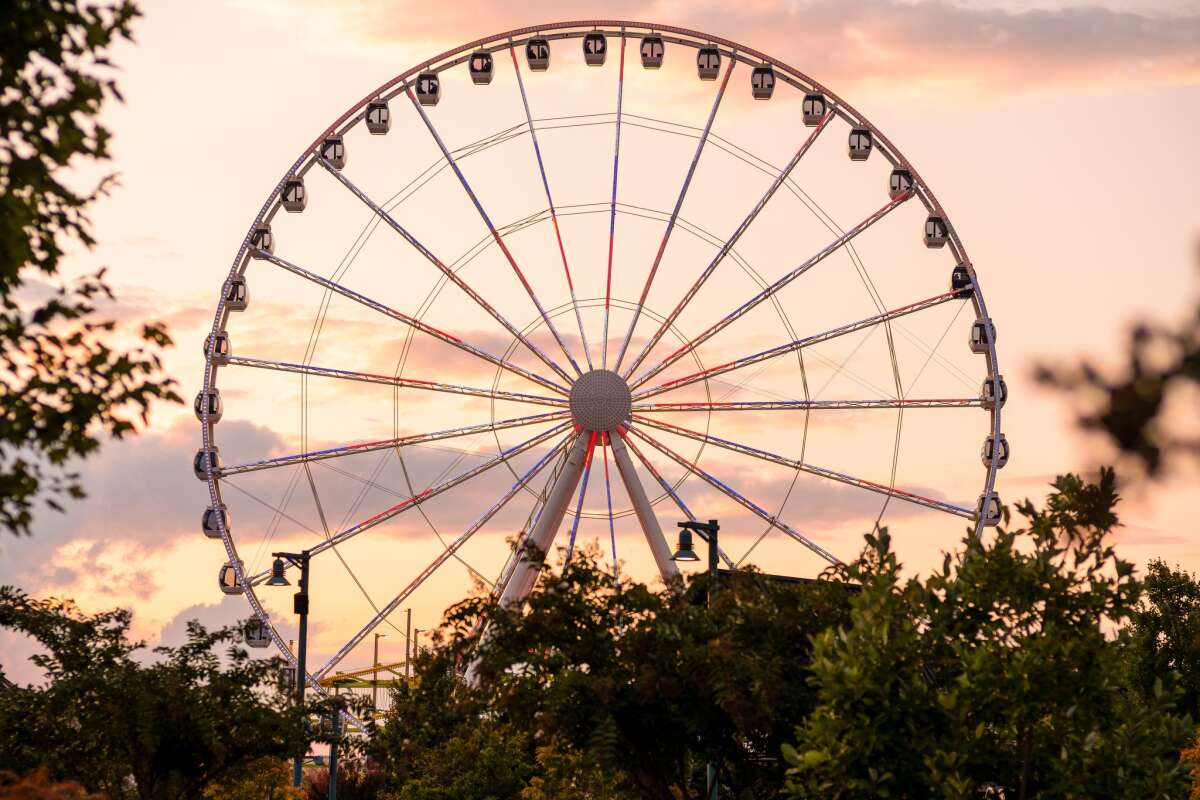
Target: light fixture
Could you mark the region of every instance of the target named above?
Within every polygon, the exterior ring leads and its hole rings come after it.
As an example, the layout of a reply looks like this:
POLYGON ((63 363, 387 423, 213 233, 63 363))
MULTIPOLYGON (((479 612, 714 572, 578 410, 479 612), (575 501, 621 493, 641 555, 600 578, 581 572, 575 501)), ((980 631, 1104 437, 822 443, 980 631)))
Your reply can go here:
POLYGON ((700 560, 694 549, 692 531, 685 529, 679 531, 677 549, 673 556, 672 554, 671 560, 676 561, 685 561, 694 562, 700 560))
POLYGON ((266 581, 266 585, 273 586, 288 586, 290 583, 284 574, 285 566, 282 558, 276 557, 273 563, 270 578, 266 581))

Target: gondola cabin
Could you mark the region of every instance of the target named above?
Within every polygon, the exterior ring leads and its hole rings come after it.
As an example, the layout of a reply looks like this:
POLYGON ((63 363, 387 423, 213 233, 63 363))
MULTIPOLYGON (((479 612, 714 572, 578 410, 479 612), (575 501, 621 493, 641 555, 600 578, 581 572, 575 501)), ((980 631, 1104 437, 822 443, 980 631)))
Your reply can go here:
POLYGON ((997 526, 1002 519, 1002 508, 998 493, 990 492, 981 495, 978 500, 975 511, 976 518, 986 526, 997 526))
POLYGON ((873 148, 873 137, 870 129, 856 127, 851 130, 848 140, 848 152, 849 156, 852 161, 866 161, 869 157, 873 148))
POLYGON ((197 451, 194 457, 193 463, 194 473, 199 480, 207 480, 210 466, 215 478, 222 466, 220 457, 219 448, 214 445, 207 448, 202 448, 197 451))
POLYGON ((425 72, 418 75, 414 87, 417 100, 420 105, 429 107, 436 106, 441 97, 440 78, 435 72, 425 72))
POLYGON ((268 253, 274 253, 274 237, 269 223, 257 223, 251 235, 250 242, 250 246, 258 250, 268 253))
POLYGON ((550 62, 550 44, 548 40, 544 38, 533 38, 528 41, 526 45, 526 51, 527 63, 531 71, 544 71, 548 70, 550 62))
POLYGON ((246 621, 243 631, 244 639, 246 645, 252 648, 267 648, 271 642, 271 636, 268 628, 258 617, 252 617, 246 621))
POLYGON ((983 408, 990 410, 996 409, 997 405, 1002 408, 1007 399, 1007 387, 1002 375, 995 378, 991 377, 986 378, 983 382, 981 390, 981 401, 983 408))
POLYGON ((949 238, 948 225, 944 218, 935 214, 928 217, 925 223, 923 236, 926 247, 931 248, 942 248, 947 242, 949 238))
POLYGON ((751 86, 753 98, 757 100, 769 100, 771 97, 775 88, 776 78, 773 68, 767 64, 754 68, 751 75, 751 86))
POLYGON ((231 355, 231 345, 228 333, 224 331, 220 331, 215 334, 210 334, 206 337, 203 350, 205 357, 211 353, 213 363, 219 365, 225 365, 229 363, 229 359, 231 355))
POLYGON ((202 531, 205 537, 212 539, 222 539, 222 528, 228 533, 231 529, 229 512, 224 504, 207 507, 202 516, 202 531))
POLYGON ((908 169, 898 168, 892 171, 889 178, 888 191, 889 198, 894 201, 909 193, 913 189, 914 183, 912 175, 908 169))
POLYGON ((950 288, 956 298, 968 298, 972 295, 973 287, 973 281, 969 271, 965 265, 959 264, 954 267, 952 271, 950 283, 950 288))
POLYGON ((994 343, 996 334, 994 325, 990 319, 977 319, 972 325, 969 340, 970 349, 972 353, 981 354, 986 354, 994 343))
POLYGON ((474 84, 479 85, 487 85, 491 83, 494 73, 494 61, 491 53, 484 51, 477 51, 471 54, 468 64, 468 70, 474 84))
POLYGON ((1006 436, 1002 433, 998 438, 989 435, 985 440, 981 449, 981 459, 984 466, 990 468, 994 464, 997 469, 1003 468, 1009 459, 1010 451, 1006 436))
POLYGON ((305 209, 307 202, 307 194, 303 178, 297 175, 292 175, 286 179, 280 196, 283 207, 288 213, 300 213, 305 209))
POLYGON ((387 102, 381 99, 377 99, 369 102, 364 116, 366 127, 371 135, 384 135, 390 130, 391 120, 389 107, 387 102))
POLYGON ((825 116, 827 112, 827 104, 824 95, 819 93, 807 93, 802 102, 802 116, 804 125, 810 127, 818 125, 825 116))
POLYGON ((701 80, 708 81, 716 80, 719 74, 721 59, 719 51, 716 47, 703 47, 698 50, 697 57, 697 64, 698 74, 701 80))
POLYGON ((346 161, 346 152, 343 137, 339 136, 332 136, 325 139, 320 148, 320 156, 334 168, 340 170, 344 168, 346 161))
POLYGON ((238 579, 236 571, 232 563, 226 563, 220 569, 218 577, 218 584, 220 589, 224 594, 231 595, 243 594, 243 587, 238 579))
POLYGON ((646 69, 658 69, 662 67, 665 53, 665 44, 661 36, 655 35, 645 36, 641 41, 639 50, 642 66, 646 69))
POLYGON ((607 41, 604 34, 597 31, 593 31, 584 36, 582 44, 585 63, 589 66, 603 66, 606 60, 607 48, 607 41))
POLYGON ((248 286, 245 276, 234 276, 228 280, 224 288, 224 298, 225 308, 230 311, 244 311, 248 306, 248 286))
POLYGON ((199 392, 196 396, 194 403, 194 409, 197 419, 202 421, 206 410, 209 424, 214 424, 220 421, 222 414, 223 406, 219 390, 214 388, 199 392))

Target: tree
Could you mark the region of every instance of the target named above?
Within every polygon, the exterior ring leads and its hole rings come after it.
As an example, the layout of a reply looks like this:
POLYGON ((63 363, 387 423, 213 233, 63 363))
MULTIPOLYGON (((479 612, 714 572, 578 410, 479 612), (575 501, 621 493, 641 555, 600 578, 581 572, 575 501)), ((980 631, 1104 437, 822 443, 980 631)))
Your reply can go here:
POLYGON ((203 800, 303 800, 305 796, 300 789, 292 786, 292 763, 275 757, 264 757, 247 763, 240 768, 232 769, 217 781, 209 784, 203 791, 203 800))
POLYGON ((853 599, 849 621, 816 636, 811 680, 820 702, 796 729, 796 743, 787 749, 789 794, 798 798, 968 798, 989 782, 1005 788, 1007 798, 1184 797, 1189 780, 1178 758, 1191 733, 1190 720, 1176 709, 1171 677, 1159 674, 1145 697, 1127 690, 1122 650, 1105 632, 1105 626, 1124 624, 1134 612, 1141 589, 1130 564, 1117 557, 1108 539, 1117 522, 1114 473, 1105 469, 1094 485, 1072 475, 1058 478, 1043 510, 1026 501, 1017 507, 1028 527, 1000 530, 980 542, 969 534, 957 554, 947 555, 941 568, 924 580, 903 580, 886 531, 870 537, 862 559, 844 569, 843 577, 862 583, 862 592, 853 599))
POLYGON ((246 767, 264 758, 283 759, 303 752, 307 745, 306 716, 315 709, 296 706, 274 689, 281 659, 252 659, 239 644, 240 633, 236 626, 210 632, 194 621, 188 625, 188 640, 178 647, 157 647, 149 664, 139 652, 144 646, 128 639, 130 613, 123 610, 84 614, 68 601, 33 599, 10 587, 0 587, 0 625, 32 636, 47 652, 31 658, 48 676, 45 686, 12 687, 0 693, 0 764, 23 773, 44 765, 53 780, 73 780, 114 800, 129 797, 151 800, 197 799, 213 781, 244 776, 246 767))
MULTIPOLYGON (((1200 305, 1199 301, 1194 311, 1175 325, 1154 321, 1142 321, 1135 325, 1128 337, 1125 369, 1113 375, 1087 359, 1076 367, 1042 366, 1037 373, 1038 380, 1073 395, 1081 406, 1078 419, 1081 427, 1106 438, 1152 477, 1162 474, 1175 462, 1188 458, 1200 462, 1200 441, 1186 423, 1179 425, 1167 413, 1173 402, 1194 403, 1193 397, 1200 388, 1200 305)), ((1200 247, 1196 248, 1196 261, 1200 267, 1200 247)))
POLYGON ((78 784, 72 782, 62 783, 55 783, 49 780, 46 769, 39 769, 23 777, 19 777, 13 772, 0 772, 0 800, 104 800, 103 796, 89 793, 78 784))
POLYGON ((60 0, 11 0, 0 15, 0 526, 17 535, 29 533, 36 498, 61 511, 61 498, 84 495, 78 475, 69 471, 71 459, 95 453, 103 435, 119 439, 144 425, 153 400, 178 401, 174 381, 162 376, 159 351, 172 343, 163 325, 149 322, 133 337, 141 343, 125 351, 112 346, 115 322, 96 316, 97 303, 115 299, 102 270, 68 285, 57 279, 64 254, 74 242, 90 248, 95 241, 86 212, 116 180, 109 174, 90 190, 78 191, 70 186, 73 168, 108 160, 110 133, 97 119, 106 100, 120 97, 106 53, 117 40, 131 38, 132 22, 140 14, 131 0, 103 4, 60 0))
POLYGON ((545 573, 523 613, 497 608, 488 596, 471 599, 448 611, 444 643, 421 661, 417 685, 395 691, 390 718, 377 737, 375 754, 393 780, 396 798, 470 796, 405 794, 422 777, 463 768, 462 754, 473 748, 503 756, 523 769, 523 782, 497 797, 518 798, 524 786, 530 793, 564 791, 571 764, 584 770, 576 776, 595 789, 616 796, 672 799, 702 796, 705 761, 721 763, 720 782, 735 796, 775 793, 784 780, 779 747, 791 734, 791 723, 811 710, 815 695, 805 682, 810 637, 847 613, 847 590, 825 580, 792 587, 771 586, 754 573, 736 574, 706 606, 707 577, 696 578, 686 590, 655 591, 627 580, 616 582, 599 565, 595 551, 578 552, 562 571, 545 573), (456 668, 474 660, 479 682, 471 686, 457 677, 456 668), (488 635, 480 638, 478 620, 489 619, 488 635))
POLYGON ((1157 682, 1170 674, 1180 688, 1179 707, 1190 714, 1194 721, 1200 721, 1200 585, 1195 576, 1181 569, 1171 569, 1162 560, 1153 560, 1149 565, 1145 579, 1143 600, 1134 611, 1128 631, 1134 683, 1145 695, 1152 693, 1157 682))

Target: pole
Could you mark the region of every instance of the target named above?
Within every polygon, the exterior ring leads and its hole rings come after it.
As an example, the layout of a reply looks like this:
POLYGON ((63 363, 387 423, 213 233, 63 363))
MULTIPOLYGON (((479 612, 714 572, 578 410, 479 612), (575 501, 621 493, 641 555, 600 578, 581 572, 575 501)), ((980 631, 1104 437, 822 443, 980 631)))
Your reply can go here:
MULTIPOLYGON (((707 598, 707 604, 711 609, 712 599, 718 589, 719 572, 718 549, 718 538, 719 524, 717 520, 710 519, 705 531, 705 538, 708 544, 708 565, 710 580, 710 586, 707 598)), ((717 765, 715 761, 709 761, 706 766, 706 794, 707 800, 717 800, 718 796, 717 765)))
POLYGON ((406 634, 405 667, 406 677, 411 678, 412 676, 411 656, 412 626, 412 608, 406 609, 406 634))
POLYGON ((335 707, 333 712, 332 729, 332 739, 330 747, 329 766, 329 781, 328 800, 337 800, 338 754, 338 743, 340 736, 340 710, 335 707))
MULTIPOLYGON (((306 676, 307 620, 309 605, 309 573, 310 553, 306 549, 300 555, 301 576, 299 582, 299 590, 294 596, 294 612, 299 615, 299 643, 297 677, 297 699, 302 707, 305 700, 306 676)), ((295 757, 293 769, 293 786, 297 788, 301 786, 304 753, 295 757)))
POLYGON ((387 634, 374 633, 374 658, 373 663, 374 669, 373 673, 372 696, 372 711, 377 711, 377 697, 379 670, 379 639, 387 634))

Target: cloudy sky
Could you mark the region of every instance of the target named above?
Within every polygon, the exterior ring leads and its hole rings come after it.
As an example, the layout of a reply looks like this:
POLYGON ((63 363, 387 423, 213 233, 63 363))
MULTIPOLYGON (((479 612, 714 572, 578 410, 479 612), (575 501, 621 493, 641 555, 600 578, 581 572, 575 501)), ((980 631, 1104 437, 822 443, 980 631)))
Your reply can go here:
MULTIPOLYGON (((887 134, 937 194, 970 252, 999 332, 1000 361, 1012 395, 1004 419, 1014 456, 997 483, 1003 499, 1040 496, 1054 473, 1092 467, 1108 455, 1072 432, 1069 405, 1031 384, 1034 364, 1116 354, 1132 319, 1176 319, 1200 290, 1189 256, 1200 233, 1200 157, 1190 145, 1200 132, 1200 3, 995 2, 526 2, 517 13, 502 4, 265 0, 261 2, 147 3, 135 43, 115 53, 126 103, 106 111, 122 186, 94 212, 100 246, 71 260, 76 274, 107 264, 122 296, 121 320, 165 319, 178 342, 166 362, 190 399, 202 380, 201 345, 236 247, 276 181, 332 120, 394 75, 461 43, 517 27, 567 19, 633 19, 704 30, 778 57, 837 92, 887 134)), ((493 86, 473 87, 461 67, 448 75, 431 121, 460 159, 482 203, 501 227, 524 222, 505 237, 580 362, 579 320, 599 356, 616 94, 616 43, 604 68, 584 68, 576 40, 556 46, 549 74, 523 76, 583 307, 578 321, 571 310, 511 62, 500 52, 493 86)), ((245 600, 218 594, 214 578, 226 554, 197 530, 207 491, 189 472, 200 432, 189 408, 159 409, 147 435, 113 445, 82 466, 91 497, 64 515, 42 514, 32 539, 0 542, 0 581, 79 600, 85 607, 133 606, 137 633, 151 642, 177 639, 188 617, 215 624, 244 614, 245 600)), ((232 367, 219 376, 226 412, 216 434, 226 464, 552 411, 544 407, 427 393, 232 367)), ((482 462, 543 430, 525 426, 484 437, 349 457, 304 470, 260 470, 226 482, 239 552, 251 572, 267 567, 271 548, 299 548, 482 462)), ((252 305, 229 323, 235 354, 354 370, 527 392, 539 387, 420 336, 268 264, 248 267, 252 305)), ((319 167, 310 173, 307 211, 275 218, 279 256, 446 330, 531 371, 545 366, 460 293, 437 290, 439 274, 319 167)), ((414 109, 397 97, 387 138, 348 133, 346 176, 398 219, 548 354, 560 353, 497 249, 414 109)), ((731 327, 664 380, 877 313, 944 291, 951 257, 919 246, 922 211, 908 203, 840 253, 731 327)), ((611 340, 618 347, 717 89, 696 80, 690 53, 671 47, 662 71, 646 72, 627 56, 611 340)), ((886 202, 884 160, 850 164, 841 123, 831 125, 661 345, 663 356, 792 267, 886 202)), ((878 399, 898 376, 907 397, 966 397, 976 392, 983 365, 964 346, 971 310, 948 304, 894 326, 892 339, 870 331, 712 383, 713 399, 878 399)), ((747 68, 734 73, 645 309, 660 320, 804 139, 797 92, 783 86, 768 105, 750 101, 747 68)), ((543 456, 539 448, 352 541, 314 568, 314 651, 325 658, 543 456)), ((659 432, 653 436, 845 558, 880 510, 878 497, 659 432)), ((896 417, 830 411, 810 418, 679 414, 659 419, 874 480, 890 480, 896 417)), ((905 414, 896 484, 930 497, 971 505, 979 485, 980 409, 905 414)), ((1200 569, 1188 522, 1195 475, 1152 488, 1129 487, 1120 547, 1140 564, 1155 556, 1200 569)), ((410 602, 420 628, 504 564, 506 537, 525 523, 532 499, 522 491, 410 602)), ((679 491, 700 516, 725 520, 731 553, 772 571, 812 574, 820 562, 747 512, 692 476, 679 491)), ((910 569, 925 569, 958 540, 963 521, 893 501, 884 516, 910 569)), ((599 454, 579 533, 610 556, 613 537, 627 573, 650 580, 654 570, 628 514, 609 531, 599 454)), ((286 636, 291 608, 282 590, 263 598, 286 636)), ((684 473, 645 441, 641 448, 672 483, 684 473)), ((627 513, 629 500, 614 473, 612 507, 627 513)), ((679 511, 665 498, 654 507, 667 529, 679 511)), ((385 656, 402 654, 398 630, 386 627, 385 656)), ((18 676, 21 649, 13 644, 0 663, 18 676)), ((636 352, 654 327, 644 321, 630 346, 636 352)), ((658 400, 702 400, 698 389, 658 400)))

